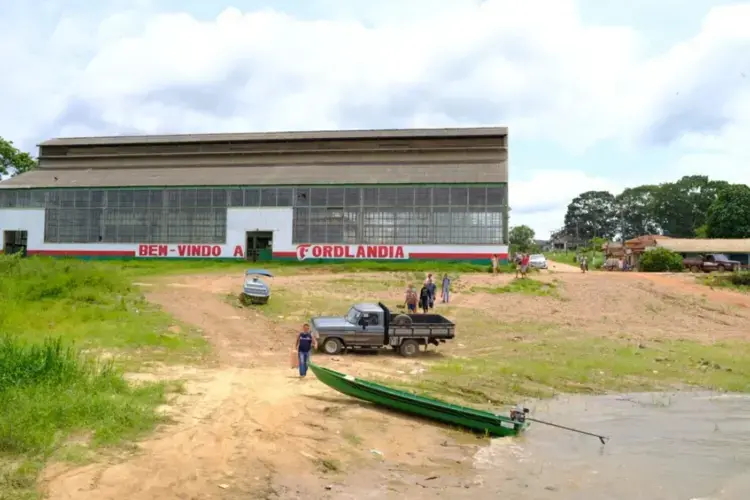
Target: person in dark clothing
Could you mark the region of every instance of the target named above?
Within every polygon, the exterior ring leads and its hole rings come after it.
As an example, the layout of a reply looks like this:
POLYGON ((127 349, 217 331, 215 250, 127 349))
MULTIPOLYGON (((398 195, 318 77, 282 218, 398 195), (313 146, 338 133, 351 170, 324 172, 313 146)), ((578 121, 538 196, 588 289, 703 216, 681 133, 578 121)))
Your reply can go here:
POLYGON ((431 272, 427 277, 426 285, 430 294, 429 308, 433 310, 436 297, 436 285, 434 281, 431 272))
POLYGON ((312 349, 317 348, 317 341, 310 331, 309 323, 303 324, 303 331, 298 334, 295 346, 295 348, 298 354, 299 370, 300 377, 305 377, 307 372, 308 367, 310 360, 310 356, 312 349))
POLYGON ((424 314, 428 313, 430 306, 431 295, 426 282, 420 290, 420 306, 424 314))

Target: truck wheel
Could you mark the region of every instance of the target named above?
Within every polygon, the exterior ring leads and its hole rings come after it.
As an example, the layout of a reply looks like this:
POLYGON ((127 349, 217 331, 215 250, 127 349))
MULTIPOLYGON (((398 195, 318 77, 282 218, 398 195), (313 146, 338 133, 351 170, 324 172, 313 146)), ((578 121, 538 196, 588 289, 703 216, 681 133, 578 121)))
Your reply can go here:
POLYGON ((341 341, 337 338, 329 338, 324 341, 323 346, 323 350, 326 354, 333 355, 339 354, 343 350, 343 345, 341 341))
POLYGON ((700 268, 698 266, 694 265, 690 267, 690 271, 694 273, 698 273, 700 270, 700 268))
POLYGON ((722 273, 726 271, 726 269, 724 265, 719 265, 718 267, 718 271, 722 273))
POLYGON ((417 341, 413 340, 405 340, 401 345, 399 349, 400 354, 405 357, 412 357, 418 354, 419 350, 419 345, 417 341))
POLYGON ((412 325, 412 318, 409 316, 405 314, 399 314, 393 318, 392 324, 395 326, 403 326, 407 327, 412 325))

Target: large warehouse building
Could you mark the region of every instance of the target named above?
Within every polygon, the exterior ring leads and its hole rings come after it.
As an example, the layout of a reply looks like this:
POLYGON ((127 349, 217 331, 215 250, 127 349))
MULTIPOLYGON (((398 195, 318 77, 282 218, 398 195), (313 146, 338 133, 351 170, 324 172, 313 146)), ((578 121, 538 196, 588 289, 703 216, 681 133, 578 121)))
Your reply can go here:
POLYGON ((508 155, 507 128, 349 131, 78 138, 48 140, 39 145, 39 169, 0 182, 0 229, 4 252, 65 256, 157 258, 299 259, 303 260, 354 259, 440 259, 488 261, 494 253, 506 259, 508 235, 508 155))

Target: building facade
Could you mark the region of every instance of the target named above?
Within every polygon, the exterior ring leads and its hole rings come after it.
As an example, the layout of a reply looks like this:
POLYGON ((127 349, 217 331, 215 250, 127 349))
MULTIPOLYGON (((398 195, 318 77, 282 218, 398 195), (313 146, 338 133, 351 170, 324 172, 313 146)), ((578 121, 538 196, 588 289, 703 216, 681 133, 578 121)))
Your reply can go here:
POLYGON ((0 183, 0 228, 5 252, 24 251, 28 254, 99 257, 337 260, 346 259, 440 259, 488 261, 494 253, 506 259, 508 233, 507 128, 402 130, 121 137, 54 139, 39 145, 39 168, 0 183))

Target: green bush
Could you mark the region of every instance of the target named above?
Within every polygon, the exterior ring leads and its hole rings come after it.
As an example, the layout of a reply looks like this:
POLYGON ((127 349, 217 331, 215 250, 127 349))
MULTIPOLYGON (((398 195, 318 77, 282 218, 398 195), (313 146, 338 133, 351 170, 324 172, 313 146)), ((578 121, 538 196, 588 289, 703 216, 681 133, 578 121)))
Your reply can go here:
POLYGON ((647 272, 679 272, 683 270, 683 259, 680 254, 664 248, 657 248, 644 252, 640 260, 640 270, 647 272))
POLYGON ((729 275, 729 279, 732 285, 740 287, 750 287, 750 272, 744 271, 736 272, 729 275))

